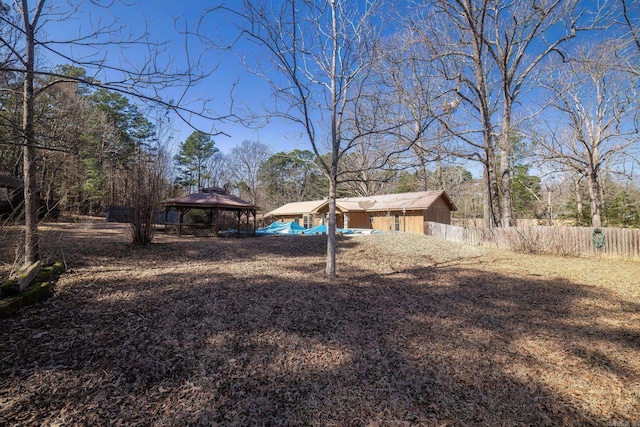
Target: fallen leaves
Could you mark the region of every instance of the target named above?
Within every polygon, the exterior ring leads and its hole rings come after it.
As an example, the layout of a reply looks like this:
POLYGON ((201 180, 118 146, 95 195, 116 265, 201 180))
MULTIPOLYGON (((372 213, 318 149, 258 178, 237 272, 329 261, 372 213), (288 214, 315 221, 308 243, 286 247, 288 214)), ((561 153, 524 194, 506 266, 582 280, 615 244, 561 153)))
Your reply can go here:
POLYGON ((111 223, 77 227, 62 224, 43 227, 45 255, 63 250, 72 269, 58 281, 54 298, 0 322, 0 425, 257 425, 272 424, 392 426, 417 425, 601 425, 613 421, 640 422, 640 290, 631 283, 637 276, 638 264, 597 261, 597 269, 586 260, 523 255, 456 245, 423 236, 398 233, 339 239, 338 280, 330 281, 323 277, 325 241, 322 236, 294 236, 235 239, 183 238, 160 234, 149 248, 131 248, 126 231, 111 223))

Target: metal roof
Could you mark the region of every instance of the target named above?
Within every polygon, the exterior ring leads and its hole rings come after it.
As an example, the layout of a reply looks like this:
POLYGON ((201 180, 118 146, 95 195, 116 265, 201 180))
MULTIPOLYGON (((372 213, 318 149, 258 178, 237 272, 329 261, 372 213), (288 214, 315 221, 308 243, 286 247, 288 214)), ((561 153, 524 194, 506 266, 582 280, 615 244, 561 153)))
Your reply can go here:
POLYGON ((317 200, 313 201, 294 202, 286 204, 276 209, 269 212, 265 216, 292 215, 304 214, 306 213, 315 212, 327 203, 327 200, 317 200))
MULTIPOLYGON (((445 191, 429 191, 405 193, 381 195, 364 197, 352 197, 336 199, 336 205, 337 209, 343 212, 364 212, 398 210, 419 210, 428 209, 437 199, 442 198, 450 207, 452 211, 458 210, 448 196, 445 191)), ((317 200, 313 201, 288 203, 266 214, 265 216, 300 215, 307 213, 315 213, 328 204, 328 200, 317 200)))
POLYGON ((377 211, 398 210, 402 209, 411 210, 419 210, 428 209, 438 199, 442 197, 450 207, 452 211, 458 210, 448 196, 445 191, 428 191, 381 195, 366 197, 343 198, 335 200, 338 205, 342 206, 348 203, 357 203, 363 210, 370 211, 377 211))
POLYGON ((166 207, 179 207, 206 208, 241 209, 256 209, 256 206, 233 195, 227 192, 222 188, 206 188, 194 193, 184 196, 165 200, 160 203, 166 207))

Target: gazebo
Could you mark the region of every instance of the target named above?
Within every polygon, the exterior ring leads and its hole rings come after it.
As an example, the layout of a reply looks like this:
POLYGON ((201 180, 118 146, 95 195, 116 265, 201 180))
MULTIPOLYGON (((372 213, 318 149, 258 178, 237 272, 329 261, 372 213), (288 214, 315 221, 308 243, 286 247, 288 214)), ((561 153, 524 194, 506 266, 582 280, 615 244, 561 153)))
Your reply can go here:
POLYGON ((165 209, 165 225, 175 225, 178 236, 185 234, 210 235, 217 236, 221 233, 226 233, 229 228, 234 229, 237 233, 241 233, 243 224, 243 217, 246 217, 245 230, 255 233, 256 225, 256 206, 237 197, 220 188, 213 187, 202 189, 197 192, 181 197, 168 199, 161 202, 165 209), (197 223, 184 223, 184 217, 191 209, 202 209, 206 215, 206 221, 197 223), (176 209, 178 216, 176 224, 169 224, 167 220, 171 209, 176 209), (250 216, 253 216, 253 228, 250 224, 250 216))

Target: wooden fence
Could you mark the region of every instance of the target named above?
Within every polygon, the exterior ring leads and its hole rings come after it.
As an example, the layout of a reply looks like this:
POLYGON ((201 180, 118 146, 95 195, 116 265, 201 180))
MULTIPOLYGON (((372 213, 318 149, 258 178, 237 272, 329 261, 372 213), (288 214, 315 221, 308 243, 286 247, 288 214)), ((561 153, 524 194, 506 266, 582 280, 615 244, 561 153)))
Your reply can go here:
POLYGON ((499 228, 488 229, 469 227, 461 227, 432 222, 424 222, 424 234, 451 241, 467 244, 510 249, 518 252, 535 253, 545 253, 564 256, 605 256, 617 259, 640 260, 640 229, 576 227, 564 227, 542 226, 499 228))

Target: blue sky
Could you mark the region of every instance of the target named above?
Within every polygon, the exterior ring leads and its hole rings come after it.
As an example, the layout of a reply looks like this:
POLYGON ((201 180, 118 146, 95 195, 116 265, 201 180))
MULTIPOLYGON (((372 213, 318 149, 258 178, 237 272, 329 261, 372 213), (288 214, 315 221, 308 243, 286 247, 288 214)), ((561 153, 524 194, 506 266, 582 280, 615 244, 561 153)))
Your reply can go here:
MULTIPOLYGON (((104 0, 78 1, 81 7, 72 19, 61 22, 49 21, 44 28, 49 39, 62 40, 72 38, 78 34, 87 34, 91 29, 91 25, 103 20, 108 23, 114 21, 123 25, 134 34, 142 34, 146 22, 151 41, 166 41, 172 44, 160 60, 165 61, 171 56, 179 67, 186 65, 184 37, 178 33, 175 27, 195 29, 203 10, 221 2, 198 0, 187 0, 180 2, 165 0, 104 0), (96 7, 93 2, 111 5, 106 8, 96 7)), ((184 102, 197 110, 200 97, 208 100, 215 113, 222 115, 228 112, 230 105, 230 88, 237 82, 233 97, 234 107, 242 109, 251 108, 257 111, 264 105, 272 103, 270 88, 264 80, 248 73, 235 54, 228 51, 206 51, 195 37, 189 37, 189 60, 208 72, 215 69, 209 77, 187 93, 184 102)), ((296 148, 311 149, 301 129, 275 118, 267 127, 250 128, 237 124, 206 121, 197 117, 191 117, 191 123, 205 132, 225 132, 229 137, 222 135, 214 137, 217 147, 226 153, 246 139, 257 140, 270 146, 273 151, 288 151, 296 148)), ((219 35, 226 36, 235 29, 219 14, 210 14, 203 23, 202 29, 210 36, 219 35)), ((116 46, 111 46, 106 57, 110 63, 117 64, 127 61, 140 64, 146 52, 131 48, 124 53, 116 46)), ((175 145, 184 140, 194 130, 176 118, 173 123, 176 129, 174 137, 175 145)), ((181 95, 176 89, 164 91, 164 99, 175 99, 181 95)), ((256 55, 256 50, 245 44, 245 55, 256 55)), ((53 4, 67 5, 65 0, 48 0, 53 4)), ((65 62, 51 58, 52 65, 65 62)), ((236 5, 239 0, 228 0, 227 4, 236 5)), ((75 55, 83 52, 76 50, 75 55)))
MULTIPOLYGON (((183 102, 190 108, 199 109, 200 99, 208 99, 214 114, 225 115, 230 109, 230 91, 236 82, 233 98, 234 107, 243 109, 250 108, 257 110, 271 101, 269 87, 263 79, 248 73, 235 54, 229 52, 209 51, 194 37, 188 37, 188 49, 185 49, 185 38, 174 27, 195 29, 203 10, 212 6, 212 1, 190 0, 181 2, 162 0, 111 1, 101 0, 101 4, 112 4, 106 8, 97 7, 87 1, 82 2, 79 11, 63 22, 50 21, 43 27, 47 40, 70 40, 80 34, 90 34, 92 26, 99 22, 107 23, 116 22, 126 28, 127 33, 142 34, 146 24, 151 41, 168 42, 170 46, 159 61, 167 61, 170 56, 178 68, 184 69, 188 60, 184 50, 189 50, 189 60, 207 73, 215 69, 211 75, 187 92, 183 102)), ((245 139, 257 140, 270 146, 274 152, 310 148, 301 133, 302 129, 295 129, 278 119, 271 120, 268 125, 259 127, 247 127, 239 124, 214 122, 191 115, 190 123, 205 132, 222 132, 230 136, 220 135, 214 137, 217 147, 226 153, 245 139)), ((139 48, 129 48, 123 54, 122 49, 112 45, 105 55, 109 63, 118 65, 130 62, 136 65, 144 62, 147 52, 139 48)), ((226 35, 235 30, 219 15, 209 15, 204 23, 203 28, 209 35, 220 34, 226 35)), ((176 129, 174 139, 175 143, 184 141, 193 129, 178 118, 174 118, 173 124, 176 129)), ((163 91, 164 99, 177 99, 183 92, 179 89, 163 91)), ((64 63, 64 59, 59 59, 47 54, 51 66, 64 63)), ((72 55, 76 57, 88 51, 75 47, 72 55)), ((59 46, 65 53, 69 53, 69 46, 59 46)), ((112 76, 98 76, 103 80, 118 77, 112 76)))

